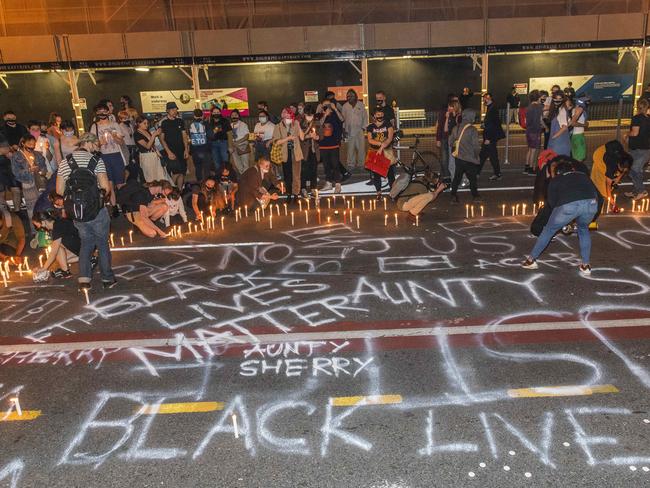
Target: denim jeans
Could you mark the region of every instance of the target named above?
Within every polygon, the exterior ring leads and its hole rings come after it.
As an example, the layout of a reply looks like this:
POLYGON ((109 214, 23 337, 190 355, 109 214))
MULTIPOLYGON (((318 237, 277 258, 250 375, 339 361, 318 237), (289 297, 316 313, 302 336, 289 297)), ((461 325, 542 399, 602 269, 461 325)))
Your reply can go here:
POLYGON ((224 164, 228 162, 229 158, 228 149, 228 140, 216 140, 211 143, 211 149, 212 157, 216 172, 219 176, 221 168, 224 164))
POLYGON ((537 259, 548 245, 555 234, 564 226, 575 220, 577 225, 577 231, 579 240, 580 252, 583 264, 589 264, 590 260, 591 244, 591 239, 588 228, 596 213, 598 208, 597 199, 593 199, 579 200, 562 205, 553 209, 549 220, 536 242, 530 256, 533 260, 537 259))
POLYGON ((643 175, 644 167, 650 158, 650 149, 634 149, 630 151, 633 161, 629 174, 632 181, 635 193, 642 193, 645 189, 643 183, 643 175))
POLYGON ((440 140, 440 153, 441 175, 444 178, 449 178, 453 177, 449 169, 449 159, 450 153, 448 147, 448 138, 444 138, 440 140))
POLYGON ((112 282, 114 279, 111 262, 111 255, 109 245, 110 219, 107 208, 102 208, 97 216, 94 220, 87 222, 75 222, 74 224, 79 233, 81 241, 81 245, 79 257, 79 266, 80 270, 79 279, 80 283, 89 283, 92 279, 92 273, 91 256, 96 247, 98 251, 99 263, 101 274, 101 278, 103 282, 112 282))

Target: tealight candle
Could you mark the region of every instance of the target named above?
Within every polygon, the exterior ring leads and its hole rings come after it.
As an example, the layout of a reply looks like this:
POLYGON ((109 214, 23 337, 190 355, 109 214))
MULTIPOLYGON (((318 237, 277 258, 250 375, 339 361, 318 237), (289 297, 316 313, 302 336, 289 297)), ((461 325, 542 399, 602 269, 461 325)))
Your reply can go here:
POLYGON ((294 225, 294 211, 292 211, 291 214, 291 224, 293 228, 294 225))
POLYGON ((396 213, 394 215, 395 225, 397 228, 398 224, 398 214, 396 213))

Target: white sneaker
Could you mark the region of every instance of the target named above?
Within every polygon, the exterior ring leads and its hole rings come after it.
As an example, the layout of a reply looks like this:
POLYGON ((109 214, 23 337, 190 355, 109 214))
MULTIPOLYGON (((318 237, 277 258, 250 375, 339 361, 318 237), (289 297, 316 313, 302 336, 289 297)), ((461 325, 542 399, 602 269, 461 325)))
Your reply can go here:
POLYGON ((538 269, 538 265, 536 261, 531 259, 530 257, 527 257, 526 260, 521 263, 521 266, 526 269, 532 269, 530 270, 538 269))
POLYGON ((591 267, 589 264, 585 265, 580 264, 579 269, 580 274, 587 276, 591 275, 591 267))
POLYGON ((328 191, 332 189, 333 187, 331 182, 327 181, 321 190, 322 191, 328 191))
POLYGON ((341 185, 340 183, 336 183, 335 185, 335 189, 334 192, 337 193, 341 193, 341 185))

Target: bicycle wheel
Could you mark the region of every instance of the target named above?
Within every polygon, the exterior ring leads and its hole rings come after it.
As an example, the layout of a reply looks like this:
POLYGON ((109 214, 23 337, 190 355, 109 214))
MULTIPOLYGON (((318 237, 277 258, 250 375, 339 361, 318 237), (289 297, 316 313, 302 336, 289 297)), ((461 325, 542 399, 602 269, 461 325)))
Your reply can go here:
POLYGON ((438 170, 440 166, 440 162, 438 154, 436 152, 427 150, 428 151, 420 151, 420 157, 416 157, 414 162, 413 167, 414 172, 423 171, 426 167, 430 167, 434 170, 438 170))

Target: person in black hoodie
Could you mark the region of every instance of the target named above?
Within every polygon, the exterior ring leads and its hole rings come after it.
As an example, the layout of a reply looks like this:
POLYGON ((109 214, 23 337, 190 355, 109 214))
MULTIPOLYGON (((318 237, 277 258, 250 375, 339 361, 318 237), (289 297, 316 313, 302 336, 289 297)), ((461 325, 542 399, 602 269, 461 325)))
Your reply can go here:
POLYGON ((17 151, 20 139, 24 136, 28 135, 29 133, 27 129, 24 125, 18 123, 16 115, 13 111, 6 111, 3 116, 4 122, 0 130, 7 140, 13 151, 17 151))
POLYGON ((501 123, 498 110, 493 101, 492 95, 489 92, 484 94, 483 99, 486 106, 486 112, 483 124, 483 144, 480 153, 480 164, 479 175, 487 159, 489 158, 493 169, 494 174, 490 178, 490 180, 500 180, 502 176, 497 148, 497 144, 498 140, 503 139, 505 136, 501 123))

